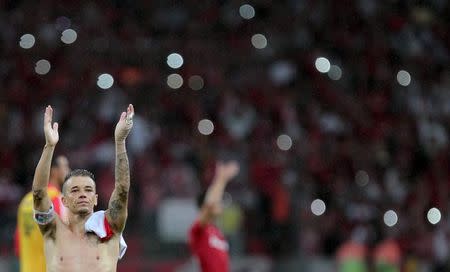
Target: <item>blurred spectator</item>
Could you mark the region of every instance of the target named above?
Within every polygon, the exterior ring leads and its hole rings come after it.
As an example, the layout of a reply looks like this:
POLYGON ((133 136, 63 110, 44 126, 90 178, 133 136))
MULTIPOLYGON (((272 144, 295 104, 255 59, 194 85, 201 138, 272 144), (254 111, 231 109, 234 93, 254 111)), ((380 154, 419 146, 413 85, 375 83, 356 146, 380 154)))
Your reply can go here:
POLYGON ((402 258, 399 245, 395 240, 391 239, 386 240, 382 241, 378 244, 374 250, 374 255, 375 271, 380 272, 401 272, 401 262, 402 258))

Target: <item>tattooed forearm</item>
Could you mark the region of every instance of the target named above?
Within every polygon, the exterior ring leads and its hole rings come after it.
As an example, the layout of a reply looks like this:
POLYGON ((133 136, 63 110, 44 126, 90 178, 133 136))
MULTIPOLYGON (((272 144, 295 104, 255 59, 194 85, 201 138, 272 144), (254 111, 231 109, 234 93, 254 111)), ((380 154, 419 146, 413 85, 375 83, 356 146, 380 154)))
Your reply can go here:
POLYGON ((115 187, 110 200, 107 214, 109 223, 110 223, 115 231, 120 232, 124 230, 125 223, 127 216, 127 208, 128 196, 130 184, 130 179, 129 164, 127 155, 124 144, 116 144, 116 153, 115 176, 115 187))
POLYGON ((50 170, 51 166, 51 162, 54 150, 55 147, 46 145, 43 150, 40 158, 35 170, 32 187, 34 204, 34 209, 38 210, 45 211, 49 209, 51 204, 50 200, 48 199, 47 190, 48 183, 50 170))
POLYGON ((117 154, 116 157, 115 174, 116 186, 119 185, 127 187, 129 187, 130 174, 129 171, 129 165, 128 158, 126 152, 122 152, 124 153, 117 154))
POLYGON ((39 207, 41 204, 46 192, 42 189, 34 189, 33 191, 33 195, 34 205, 35 207, 39 207))

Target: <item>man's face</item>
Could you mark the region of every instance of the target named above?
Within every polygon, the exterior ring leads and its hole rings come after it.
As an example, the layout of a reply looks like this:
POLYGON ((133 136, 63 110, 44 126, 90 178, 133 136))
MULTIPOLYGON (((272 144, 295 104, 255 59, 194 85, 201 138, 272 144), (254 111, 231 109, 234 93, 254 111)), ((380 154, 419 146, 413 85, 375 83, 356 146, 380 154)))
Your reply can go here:
POLYGON ((65 185, 62 199, 64 206, 68 208, 69 211, 75 214, 88 214, 93 212, 94 208, 97 204, 98 195, 96 193, 95 183, 90 177, 84 176, 74 176, 67 180, 65 185))

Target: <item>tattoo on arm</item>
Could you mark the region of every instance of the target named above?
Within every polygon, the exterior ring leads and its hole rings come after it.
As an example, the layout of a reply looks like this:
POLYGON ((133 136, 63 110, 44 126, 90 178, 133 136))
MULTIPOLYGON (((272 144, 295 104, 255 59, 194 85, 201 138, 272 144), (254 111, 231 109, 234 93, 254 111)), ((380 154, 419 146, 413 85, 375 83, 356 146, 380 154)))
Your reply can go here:
POLYGON ((130 177, 129 170, 129 165, 128 158, 126 152, 122 152, 124 153, 117 154, 116 156, 115 175, 116 185, 119 184, 129 187, 129 181, 130 177))
MULTIPOLYGON (((55 219, 51 223, 44 225, 39 225, 42 234, 45 235, 54 240, 55 238, 55 232, 56 226, 55 219)), ((35 208, 41 206, 43 201, 46 196, 47 193, 45 189, 34 189, 33 192, 33 196, 34 206, 35 208)))
POLYGON ((127 216, 127 209, 128 195, 130 183, 130 178, 128 158, 126 152, 116 154, 115 177, 115 188, 111 197, 109 204, 109 217, 110 223, 115 230, 119 232, 123 230, 127 216))
POLYGON ((109 210, 110 218, 114 221, 118 220, 123 214, 125 208, 126 211, 127 199, 128 191, 125 190, 121 187, 115 189, 115 192, 109 204, 109 210))
POLYGON ((33 193, 34 207, 39 207, 41 204, 46 192, 42 189, 37 189, 33 190, 33 193))

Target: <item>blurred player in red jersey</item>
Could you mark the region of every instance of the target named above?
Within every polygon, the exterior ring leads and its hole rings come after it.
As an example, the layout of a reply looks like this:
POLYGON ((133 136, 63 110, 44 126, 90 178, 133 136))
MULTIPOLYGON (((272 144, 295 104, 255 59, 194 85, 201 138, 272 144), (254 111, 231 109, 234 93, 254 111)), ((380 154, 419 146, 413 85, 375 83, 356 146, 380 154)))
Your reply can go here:
POLYGON ((239 167, 236 161, 226 163, 220 162, 217 163, 214 179, 206 192, 200 195, 197 201, 200 209, 198 216, 196 220, 191 227, 189 233, 189 245, 192 252, 198 259, 201 267, 202 272, 229 272, 229 261, 228 244, 222 233, 213 223, 216 218, 223 212, 222 199, 225 188, 229 181, 235 177, 239 171, 239 167))

